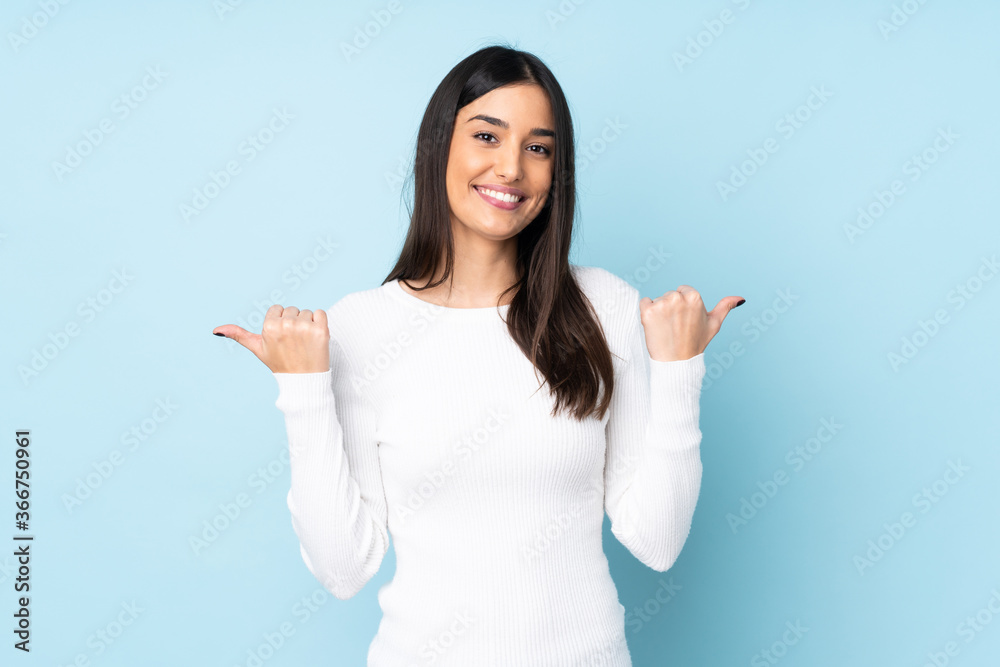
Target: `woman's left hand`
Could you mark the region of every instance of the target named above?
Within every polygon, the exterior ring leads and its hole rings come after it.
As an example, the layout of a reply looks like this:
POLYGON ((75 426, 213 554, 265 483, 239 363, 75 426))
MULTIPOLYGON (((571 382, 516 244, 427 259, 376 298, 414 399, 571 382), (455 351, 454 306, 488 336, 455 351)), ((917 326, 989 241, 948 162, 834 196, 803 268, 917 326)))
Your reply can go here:
POLYGON ((690 285, 680 285, 677 289, 669 291, 655 300, 645 297, 640 300, 640 315, 645 334, 646 345, 651 358, 658 361, 672 361, 689 359, 703 352, 720 329, 725 318, 732 309, 746 301, 737 295, 722 298, 711 312, 706 311, 699 293, 690 285))

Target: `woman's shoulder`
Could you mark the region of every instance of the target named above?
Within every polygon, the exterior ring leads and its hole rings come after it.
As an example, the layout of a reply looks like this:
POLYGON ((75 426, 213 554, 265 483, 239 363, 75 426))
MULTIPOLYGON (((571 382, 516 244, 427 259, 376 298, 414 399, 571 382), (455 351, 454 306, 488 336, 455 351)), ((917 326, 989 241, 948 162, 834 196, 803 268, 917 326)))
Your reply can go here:
POLYGON ((640 299, 639 290, 618 275, 600 267, 570 265, 578 284, 593 306, 612 352, 619 353, 630 345, 630 335, 640 318, 639 303, 640 299))
POLYGON ((344 342, 352 338, 363 337, 381 324, 389 315, 391 311, 387 285, 383 284, 375 287, 345 293, 326 309, 326 313, 332 336, 344 342))
POLYGON ((601 267, 576 265, 570 264, 571 270, 577 283, 598 310, 629 308, 640 299, 638 290, 627 281, 615 274, 601 267))

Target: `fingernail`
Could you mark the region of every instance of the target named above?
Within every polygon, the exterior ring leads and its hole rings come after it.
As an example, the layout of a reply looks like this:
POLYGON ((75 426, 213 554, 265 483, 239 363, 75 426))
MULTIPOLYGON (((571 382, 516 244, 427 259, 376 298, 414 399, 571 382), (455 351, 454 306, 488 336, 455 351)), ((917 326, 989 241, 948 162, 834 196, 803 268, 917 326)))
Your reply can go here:
POLYGON ((220 333, 218 333, 212 332, 215 334, 213 335, 225 337, 224 334, 220 333))
POLYGON ((745 299, 741 299, 734 307, 738 307, 744 304, 746 301, 745 299))

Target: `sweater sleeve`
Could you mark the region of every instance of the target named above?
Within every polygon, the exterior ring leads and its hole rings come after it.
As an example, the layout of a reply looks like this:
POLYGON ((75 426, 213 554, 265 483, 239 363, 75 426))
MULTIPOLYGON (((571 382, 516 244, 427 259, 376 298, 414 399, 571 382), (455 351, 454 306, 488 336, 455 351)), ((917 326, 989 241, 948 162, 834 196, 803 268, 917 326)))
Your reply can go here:
POLYGON ((616 359, 615 384, 606 431, 605 507, 611 522, 612 533, 639 560, 656 571, 665 572, 675 562, 688 536, 701 484, 702 466, 700 456, 699 401, 705 368, 703 352, 687 360, 659 361, 649 358, 640 317, 638 291, 634 289, 626 311, 629 319, 619 325, 627 332, 624 338, 622 360, 616 359))
POLYGON ((388 548, 387 511, 375 437, 377 411, 367 398, 350 380, 354 376, 346 353, 331 331, 331 370, 314 373, 273 373, 280 390, 275 405, 283 412, 289 444, 291 487, 286 497, 293 529, 299 540, 301 556, 310 572, 338 599, 347 599, 355 595, 378 570, 388 548))

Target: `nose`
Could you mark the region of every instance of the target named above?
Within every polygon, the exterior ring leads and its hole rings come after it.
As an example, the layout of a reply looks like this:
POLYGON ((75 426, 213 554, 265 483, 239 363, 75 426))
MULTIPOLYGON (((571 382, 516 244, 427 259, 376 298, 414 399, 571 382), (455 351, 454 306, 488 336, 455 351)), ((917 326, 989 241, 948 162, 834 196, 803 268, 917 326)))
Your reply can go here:
POLYGON ((503 178, 508 181, 518 181, 522 176, 522 164, 521 166, 522 155, 520 147, 512 142, 510 145, 504 147, 500 150, 496 151, 496 158, 494 169, 497 176, 503 178))

